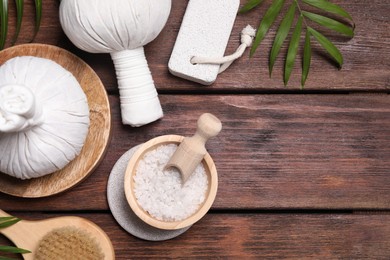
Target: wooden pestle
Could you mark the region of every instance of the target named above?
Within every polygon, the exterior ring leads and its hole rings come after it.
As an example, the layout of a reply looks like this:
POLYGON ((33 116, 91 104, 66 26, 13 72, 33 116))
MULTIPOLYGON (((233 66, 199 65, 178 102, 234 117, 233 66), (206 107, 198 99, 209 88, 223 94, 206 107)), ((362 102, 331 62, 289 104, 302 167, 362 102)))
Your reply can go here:
POLYGON ((195 170, 196 168, 203 159, 207 152, 205 145, 208 139, 217 135, 222 129, 222 124, 220 120, 215 116, 209 113, 205 113, 200 116, 197 122, 197 129, 195 134, 191 137, 186 137, 181 143, 173 155, 170 159, 165 168, 173 167, 177 168, 181 175, 183 183, 185 183, 195 170))

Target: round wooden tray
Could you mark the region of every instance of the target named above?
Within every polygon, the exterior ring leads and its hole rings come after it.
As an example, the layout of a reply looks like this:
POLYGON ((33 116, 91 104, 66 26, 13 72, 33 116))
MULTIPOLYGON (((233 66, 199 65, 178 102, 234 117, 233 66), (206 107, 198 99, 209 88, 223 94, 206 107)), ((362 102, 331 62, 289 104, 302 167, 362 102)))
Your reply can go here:
POLYGON ((10 177, 6 174, 0 173, 0 192, 19 197, 32 198, 47 197, 67 190, 84 180, 87 176, 93 172, 103 158, 110 139, 111 119, 110 107, 107 95, 104 86, 95 72, 83 61, 73 54, 63 49, 54 46, 41 44, 25 44, 6 49, 0 52, 0 65, 12 58, 18 56, 32 56, 46 58, 56 62, 72 73, 79 82, 87 97, 90 110, 90 128, 83 148, 79 156, 61 170, 47 176, 29 180, 21 180, 10 177))

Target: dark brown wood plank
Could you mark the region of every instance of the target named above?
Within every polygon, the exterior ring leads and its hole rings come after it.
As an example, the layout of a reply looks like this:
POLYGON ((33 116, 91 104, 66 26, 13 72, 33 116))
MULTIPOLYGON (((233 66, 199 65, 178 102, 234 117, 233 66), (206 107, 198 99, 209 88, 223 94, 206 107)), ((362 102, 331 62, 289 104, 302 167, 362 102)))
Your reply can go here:
MULTIPOLYGON (((390 254, 390 214, 376 215, 344 215, 334 214, 324 215, 320 214, 310 215, 282 214, 248 214, 244 215, 226 214, 209 214, 184 234, 172 240, 163 242, 148 242, 140 240, 127 233, 119 227, 111 216, 107 214, 89 214, 80 216, 85 217, 93 221, 103 228, 111 239, 115 249, 117 259, 129 259, 158 257, 177 258, 189 257, 196 258, 209 257, 257 259, 259 258, 286 259, 386 259, 390 254)), ((37 219, 52 217, 52 215, 32 214, 28 215, 16 214, 21 217, 37 219)), ((10 243, 0 236, 0 244, 10 243)))
POLYGON ((208 148, 217 166, 219 177, 219 189, 213 209, 269 209, 390 209, 390 99, 388 95, 257 95, 253 96, 237 95, 184 96, 180 95, 165 95, 160 98, 166 114, 162 120, 141 128, 133 128, 121 125, 118 98, 110 96, 113 122, 112 140, 102 164, 85 182, 66 193, 47 199, 29 200, 15 199, 0 193, 0 205, 5 208, 16 210, 24 209, 39 210, 61 210, 108 209, 105 195, 107 180, 113 166, 122 154, 132 147, 157 136, 168 134, 192 135, 197 117, 204 112, 215 113, 223 121, 223 129, 219 136, 209 141, 208 148))
MULTIPOLYGON (((390 5, 388 1, 377 0, 371 1, 369 5, 365 0, 344 1, 335 0, 331 2, 339 4, 352 15, 356 24, 356 36, 352 40, 342 37, 336 37, 334 33, 328 34, 343 53, 345 61, 343 68, 340 72, 329 59, 323 59, 324 52, 317 44, 314 48, 312 67, 305 89, 309 90, 376 91, 390 91, 390 38, 389 21, 390 5)), ((188 1, 172 1, 172 10, 170 18, 165 28, 158 38, 146 47, 146 55, 158 89, 163 92, 170 91, 199 91, 203 92, 224 91, 274 91, 299 90, 300 82, 300 65, 298 61, 292 73, 290 87, 284 89, 282 78, 283 61, 282 56, 277 60, 272 79, 268 75, 268 57, 276 30, 275 26, 271 29, 270 33, 264 40, 254 58, 250 59, 248 52, 227 71, 219 76, 217 82, 209 88, 177 78, 169 74, 167 65, 181 22, 188 1)), ((111 91, 117 91, 115 73, 109 54, 89 54, 79 50, 71 44, 64 34, 59 23, 58 12, 59 0, 47 0, 43 5, 43 16, 42 27, 35 42, 58 45, 71 51, 78 55, 93 67, 101 78, 107 89, 111 91)), ((269 6, 269 1, 265 1, 263 7, 245 15, 238 15, 226 53, 230 54, 238 47, 240 31, 248 24, 258 26, 260 17, 265 13, 265 6, 269 6)), ((34 12, 33 1, 27 1, 22 32, 18 44, 30 41, 32 36, 34 21, 34 12)), ((10 28, 8 46, 14 31, 14 19, 10 18, 10 28)), ((11 4, 11 12, 14 13, 14 8, 11 4)), ((281 52, 285 52, 285 46, 281 52)))

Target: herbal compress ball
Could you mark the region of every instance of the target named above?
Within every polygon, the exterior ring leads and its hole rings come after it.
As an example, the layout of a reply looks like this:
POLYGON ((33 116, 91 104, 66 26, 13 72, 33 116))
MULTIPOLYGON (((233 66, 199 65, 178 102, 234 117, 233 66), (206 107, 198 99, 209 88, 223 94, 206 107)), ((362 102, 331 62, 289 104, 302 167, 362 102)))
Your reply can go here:
POLYGON ((123 123, 135 126, 141 126, 157 120, 163 116, 162 110, 154 84, 144 53, 143 46, 154 40, 163 28, 168 18, 171 7, 171 0, 91 0, 87 1, 73 0, 62 0, 60 7, 60 19, 62 27, 68 37, 78 48, 91 53, 110 53, 115 66, 119 89, 123 123))
POLYGON ((0 171, 14 177, 21 179, 37 178, 54 172, 63 168, 79 154, 85 141, 89 127, 89 110, 86 96, 74 76, 68 71, 53 61, 46 59, 28 56, 12 58, 0 67, 0 171))

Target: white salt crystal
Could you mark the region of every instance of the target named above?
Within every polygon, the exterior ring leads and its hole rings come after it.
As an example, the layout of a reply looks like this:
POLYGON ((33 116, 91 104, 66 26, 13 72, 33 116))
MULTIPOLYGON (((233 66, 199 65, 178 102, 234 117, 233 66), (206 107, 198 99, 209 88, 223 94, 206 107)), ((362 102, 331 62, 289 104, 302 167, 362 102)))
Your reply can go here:
POLYGON ((135 185, 134 192, 139 205, 153 217, 159 220, 166 221, 179 221, 188 218, 197 211, 200 205, 204 202, 208 185, 207 175, 204 167, 202 163, 198 165, 191 177, 190 177, 183 186, 180 174, 174 167, 164 171, 165 166, 178 147, 174 144, 160 146, 156 149, 145 154, 144 158, 139 161, 134 178, 135 185))

